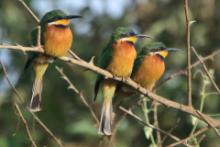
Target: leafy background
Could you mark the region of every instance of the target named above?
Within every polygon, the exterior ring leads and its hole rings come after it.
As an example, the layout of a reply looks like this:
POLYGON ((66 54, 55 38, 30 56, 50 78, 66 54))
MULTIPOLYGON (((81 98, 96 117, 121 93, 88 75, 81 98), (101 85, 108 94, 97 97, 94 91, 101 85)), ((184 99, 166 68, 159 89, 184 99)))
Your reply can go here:
MULTIPOLYGON (((107 43, 112 32, 117 26, 128 26, 139 32, 148 34, 153 36, 158 40, 164 42, 167 46, 185 49, 185 20, 183 4, 183 0, 116 0, 82 0, 78 1, 64 0, 27 0, 26 2, 36 14, 40 17, 52 9, 61 9, 70 14, 79 14, 83 15, 83 19, 74 20, 72 24, 75 32, 73 51, 82 58, 88 61, 94 56, 96 61, 100 53, 107 43)), ((100 142, 101 138, 97 133, 97 127, 90 113, 78 96, 68 89, 66 84, 55 69, 55 66, 60 66, 79 90, 82 90, 86 98, 99 115, 102 103, 92 101, 93 97, 93 89, 96 75, 90 71, 57 60, 54 64, 50 66, 45 76, 44 82, 43 101, 43 110, 37 114, 44 123, 63 141, 65 146, 78 146, 82 147, 93 146, 97 146, 100 142)), ((195 0, 190 2, 190 10, 191 18, 197 22, 193 24, 191 31, 192 44, 203 57, 211 53, 219 47, 220 33, 220 12, 219 14, 220 1, 214 0, 195 0)), ((19 2, 18 0, 0 0, 0 43, 9 44, 13 44, 30 45, 30 31, 36 26, 36 22, 19 2)), ((25 128, 16 115, 12 101, 14 97, 10 88, 4 78, 2 70, 0 72, 0 147, 15 147, 31 146, 26 133, 25 128)), ((10 78, 24 98, 24 103, 20 104, 25 108, 30 100, 32 83, 33 78, 30 70, 23 73, 23 68, 27 59, 27 55, 22 52, 11 51, 4 49, 0 49, 0 58, 6 65, 10 78)), ((121 120, 114 142, 117 147, 147 146, 151 144, 144 136, 143 126, 130 117, 127 117, 121 120)), ((181 138, 188 136, 193 127, 192 119, 189 115, 167 107, 160 106, 159 110, 159 123, 161 128, 168 131, 180 120, 177 127, 172 133, 181 138)), ((185 76, 178 76, 165 84, 158 89, 157 93, 163 96, 182 103, 186 103, 187 91, 187 84, 185 76)), ((200 106, 203 82, 207 82, 205 93, 209 94, 215 90, 211 87, 200 67, 196 67, 193 71, 193 103, 196 108, 200 106)), ((180 53, 172 54, 166 59, 166 72, 163 78, 186 67, 186 51, 180 53)), ((36 141, 39 146, 56 146, 47 134, 37 126, 35 122, 28 112, 24 111, 26 117, 32 129, 32 133, 36 141)), ((220 105, 219 96, 212 94, 207 97, 205 103, 204 112, 210 114, 216 114, 215 119, 219 118, 220 105)), ((201 141, 201 146, 212 147, 218 146, 220 141, 213 131, 208 131, 205 138, 201 141)), ((208 68, 213 70, 213 76, 219 86, 220 81, 219 55, 212 61, 207 62, 208 68)), ((138 105, 133 109, 138 115, 143 116, 138 105)), ((150 40, 140 41, 138 46, 140 47, 148 44, 150 40)), ((165 144, 171 143, 171 139, 167 138, 165 144)), ((193 61, 197 60, 193 55, 193 61)))

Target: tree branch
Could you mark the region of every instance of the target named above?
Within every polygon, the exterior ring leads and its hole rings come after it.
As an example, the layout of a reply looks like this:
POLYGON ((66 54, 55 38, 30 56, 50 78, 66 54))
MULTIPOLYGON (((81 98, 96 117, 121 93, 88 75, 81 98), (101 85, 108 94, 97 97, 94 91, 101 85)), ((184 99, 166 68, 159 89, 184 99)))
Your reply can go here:
MULTIPOLYGON (((148 123, 147 123, 138 116, 135 114, 130 110, 128 110, 121 106, 119 106, 119 109, 127 114, 138 121, 146 126, 151 128, 164 134, 168 136, 174 140, 176 141, 180 141, 181 140, 177 137, 171 134, 166 132, 167 131, 163 131, 163 130, 152 125, 148 123)), ((183 144, 185 144, 184 142, 183 144)))
MULTIPOLYGON (((33 146, 33 147, 37 147, 37 146, 31 134, 30 128, 24 116, 23 115, 19 106, 15 101, 14 104, 13 102, 15 108, 17 112, 17 116, 19 116, 24 125, 29 139, 33 146)), ((1 60, 0 59, 0 63, 3 69, 4 74, 5 78, 10 86, 13 90, 15 94, 16 94, 20 101, 22 99, 20 95, 14 86, 11 82, 9 78, 5 67, 1 60)))
POLYGON ((194 47, 192 47, 192 49, 198 59, 202 65, 205 72, 209 79, 211 83, 218 93, 220 96, 220 91, 217 85, 214 80, 213 80, 211 75, 208 70, 208 69, 205 64, 204 61, 202 61, 200 56, 198 54, 194 47))
POLYGON ((29 7, 24 1, 25 0, 18 0, 26 9, 31 15, 35 20, 38 24, 40 21, 39 19, 29 7))
POLYGON ((99 121, 94 111, 93 110, 93 109, 89 104, 83 95, 74 85, 64 73, 62 69, 58 67, 56 67, 57 70, 60 74, 62 79, 63 79, 67 82, 68 86, 68 90, 69 89, 75 92, 80 98, 84 104, 89 110, 91 114, 96 122, 97 126, 99 123, 99 121))
POLYGON ((192 21, 190 21, 189 16, 189 9, 188 0, 185 0, 184 3, 185 16, 186 22, 186 37, 187 53, 187 69, 188 77, 187 75, 188 83, 188 105, 191 106, 192 106, 192 78, 191 67, 190 69, 191 65, 191 53, 190 38, 190 27, 192 23, 192 21))
MULTIPOLYGON (((196 111, 193 107, 175 102, 176 101, 169 100, 172 98, 166 98, 158 95, 142 87, 129 78, 125 79, 118 77, 113 76, 111 73, 94 65, 92 62, 89 62, 89 63, 83 60, 79 60, 72 58, 64 56, 59 58, 60 59, 66 62, 68 62, 77 65, 95 72, 102 75, 106 78, 111 78, 118 81, 122 82, 137 90, 137 91, 153 100, 154 100, 160 103, 169 107, 171 107, 187 113, 192 115, 200 119, 200 120, 204 120, 203 119, 196 111)), ((214 127, 218 127, 220 126, 220 122, 204 114, 203 117, 205 117, 210 120, 213 120, 210 122, 214 123, 212 124, 214 127)), ((28 47, 21 47, 20 50, 22 50, 26 49, 26 51, 34 51, 43 53, 42 52, 42 51, 35 47, 32 48, 28 47)), ((16 48, 18 51, 18 46, 8 46, 10 50, 11 48, 14 49, 16 48)), ((1 45, 0 47, 1 49, 1 45)))
MULTIPOLYGON (((157 85, 154 89, 156 89, 163 85, 164 84, 168 81, 180 75, 187 75, 187 69, 183 69, 185 70, 181 70, 172 74, 165 79, 159 83, 157 85)), ((204 57, 200 57, 201 61, 204 62, 208 60, 213 60, 213 59, 216 55, 220 54, 220 49, 217 49, 217 50, 208 55, 204 57)), ((193 63, 190 67, 191 69, 201 64, 201 62, 199 61, 197 61, 193 63)))

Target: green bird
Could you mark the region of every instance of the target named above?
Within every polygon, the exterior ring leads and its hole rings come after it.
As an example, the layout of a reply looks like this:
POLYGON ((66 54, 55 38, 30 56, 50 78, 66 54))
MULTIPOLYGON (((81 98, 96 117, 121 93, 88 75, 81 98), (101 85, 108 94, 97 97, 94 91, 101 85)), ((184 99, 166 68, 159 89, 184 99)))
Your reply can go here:
POLYGON ((168 56, 169 52, 180 51, 180 49, 172 48, 167 48, 163 43, 159 42, 155 42, 143 48, 141 52, 138 55, 136 61, 135 59, 134 67, 131 77, 134 81, 138 83, 143 87, 149 90, 152 90, 156 82, 160 79, 163 74, 165 70, 165 64, 164 59, 168 56))
MULTIPOLYGON (((82 17, 79 15, 69 15, 65 14, 62 10, 53 10, 51 11, 46 13, 40 21, 39 25, 41 26, 41 30, 40 34, 41 38, 40 42, 42 46, 43 44, 44 53, 36 53, 32 54, 26 64, 25 68, 29 67, 30 63, 31 65, 32 63, 35 76, 34 82, 32 90, 32 96, 29 108, 30 108, 30 110, 34 112, 42 110, 41 109, 40 104, 41 100, 42 86, 43 77, 47 69, 50 62, 55 58, 60 57, 66 55, 68 51, 71 47, 73 43, 73 38, 74 38, 72 30, 70 28, 71 19, 78 18, 82 17)), ((37 45, 38 30, 34 29, 32 32, 32 43, 33 45, 37 45)))
MULTIPOLYGON (((99 62, 98 66, 107 70, 113 74, 115 76, 121 77, 125 78, 130 76, 132 72, 133 65, 136 57, 137 52, 136 54, 135 44, 139 38, 151 38, 150 36, 139 34, 137 34, 129 28, 120 27, 115 30, 115 31, 112 35, 111 39, 107 46, 102 52, 99 62)), ((101 112, 101 116, 99 128, 99 134, 106 135, 108 136, 112 134, 111 126, 112 122, 112 101, 118 82, 114 80, 110 79, 104 79, 102 76, 98 75, 97 80, 95 86, 95 100, 100 86, 101 88, 103 99, 103 103, 101 112)))

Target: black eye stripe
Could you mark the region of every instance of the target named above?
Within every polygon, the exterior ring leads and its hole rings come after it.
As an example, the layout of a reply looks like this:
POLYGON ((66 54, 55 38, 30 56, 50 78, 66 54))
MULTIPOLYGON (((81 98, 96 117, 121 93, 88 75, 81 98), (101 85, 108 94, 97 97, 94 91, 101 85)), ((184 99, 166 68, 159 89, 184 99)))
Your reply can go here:
POLYGON ((157 48, 155 48, 150 50, 151 52, 155 52, 167 50, 165 49, 167 48, 161 47, 157 48))
POLYGON ((135 36, 137 34, 134 32, 130 32, 129 35, 131 36, 135 36))
POLYGON ((119 36, 122 38, 124 37, 135 36, 136 34, 136 33, 132 31, 133 32, 123 33, 119 36))

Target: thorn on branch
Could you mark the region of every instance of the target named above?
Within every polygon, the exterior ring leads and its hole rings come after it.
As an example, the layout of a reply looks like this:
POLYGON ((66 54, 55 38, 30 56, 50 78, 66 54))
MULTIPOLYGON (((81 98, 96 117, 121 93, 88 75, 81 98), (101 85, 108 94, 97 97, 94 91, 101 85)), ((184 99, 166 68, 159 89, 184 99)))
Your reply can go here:
POLYGON ((191 25, 197 22, 196 20, 192 20, 190 21, 189 22, 190 27, 191 25))
POLYGON ((94 65, 94 62, 95 56, 92 56, 89 62, 89 64, 94 65))

